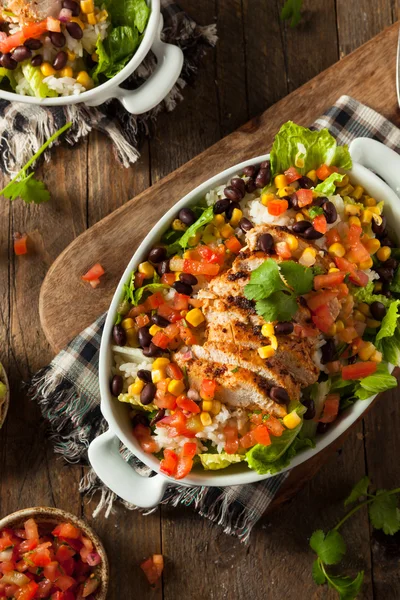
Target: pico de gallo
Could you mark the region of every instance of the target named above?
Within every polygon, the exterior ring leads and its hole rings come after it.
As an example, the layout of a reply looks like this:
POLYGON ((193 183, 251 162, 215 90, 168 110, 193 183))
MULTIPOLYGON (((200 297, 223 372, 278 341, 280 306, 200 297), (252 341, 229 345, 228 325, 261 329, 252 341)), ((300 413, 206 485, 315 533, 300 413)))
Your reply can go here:
POLYGON ((80 600, 84 598, 95 600, 101 582, 96 567, 101 563, 101 558, 90 539, 77 527, 70 523, 53 524, 38 522, 31 518, 24 523, 22 528, 5 528, 0 531, 0 599, 13 598, 17 600, 31 600, 40 598, 52 600, 80 600))
POLYGON ((398 324, 400 301, 400 251, 390 234, 384 213, 384 202, 371 196, 361 182, 352 179, 350 154, 346 146, 339 146, 327 130, 311 131, 289 122, 278 132, 268 161, 247 166, 226 184, 209 191, 196 205, 180 209, 157 245, 153 246, 126 283, 114 326, 112 348, 115 360, 110 392, 120 401, 131 405, 132 433, 144 452, 158 456, 162 473, 179 480, 186 477, 194 467, 215 470, 243 462, 260 474, 275 473, 288 466, 295 454, 314 446, 317 438, 328 430, 347 406, 398 385, 389 365, 400 365, 400 330, 398 324))

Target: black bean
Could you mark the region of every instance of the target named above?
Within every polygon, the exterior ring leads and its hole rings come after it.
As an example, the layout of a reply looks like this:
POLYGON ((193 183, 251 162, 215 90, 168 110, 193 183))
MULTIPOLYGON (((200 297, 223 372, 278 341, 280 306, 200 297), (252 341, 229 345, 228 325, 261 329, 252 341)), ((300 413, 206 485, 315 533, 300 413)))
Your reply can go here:
POLYGON ((336 353, 336 347, 334 342, 332 339, 328 339, 325 344, 321 347, 321 363, 324 364, 331 362, 334 360, 336 353))
POLYGON ((378 236, 383 234, 386 228, 387 222, 386 218, 383 214, 382 218, 382 222, 379 226, 375 221, 376 220, 372 220, 372 231, 378 236))
POLYGON ((0 61, 1 65, 6 69, 11 70, 15 70, 17 67, 18 63, 12 58, 11 54, 7 53, 2 55, 0 61))
POLYGON ((156 357, 161 355, 162 353, 161 349, 151 342, 148 347, 144 347, 142 351, 144 356, 149 357, 156 357))
POLYGON ((310 189, 314 187, 315 185, 313 181, 308 177, 306 176, 302 176, 301 178, 297 180, 297 184, 298 183, 300 188, 305 189, 310 189))
POLYGON ((37 67, 41 66, 41 65, 43 62, 43 56, 39 54, 36 55, 31 58, 31 62, 32 66, 37 67))
POLYGON ((313 225, 310 222, 306 220, 302 220, 295 223, 292 228, 293 233, 300 234, 302 234, 313 225))
POLYGON ((24 43, 25 46, 31 50, 36 50, 40 49, 43 45, 41 41, 38 39, 32 38, 28 38, 24 43))
POLYGON ((151 404, 155 396, 157 389, 155 384, 153 383, 147 383, 141 392, 140 397, 140 402, 144 405, 146 405, 151 404))
POLYGON ((277 323, 274 327, 275 334, 278 335, 290 335, 294 330, 294 324, 291 322, 280 322, 282 323, 277 323))
POLYGON ((152 382, 152 378, 151 371, 143 369, 139 369, 137 373, 137 377, 141 380, 146 383, 150 383, 152 382))
POLYGON ((226 216, 229 221, 232 217, 234 209, 242 210, 241 209, 240 205, 238 202, 232 201, 226 211, 226 216))
POLYGON ((184 208, 179 211, 178 218, 185 224, 189 226, 191 226, 196 220, 196 216, 193 210, 189 208, 184 208))
POLYGON ((271 177, 270 168, 268 165, 268 168, 260 168, 260 169, 255 180, 256 187, 258 188, 262 188, 266 186, 270 181, 270 175, 271 177))
POLYGON ((156 314, 155 314, 151 316, 151 322, 163 328, 168 326, 169 325, 169 321, 165 318, 160 315, 156 314))
POLYGON ((328 200, 323 206, 323 209, 326 220, 328 224, 330 224, 334 223, 337 219, 337 211, 335 206, 332 202, 328 200))
POLYGON ((138 331, 138 340, 141 347, 144 348, 149 346, 152 340, 152 337, 147 327, 140 327, 138 331))
POLYGON ((312 204, 314 206, 322 207, 327 201, 328 203, 328 198, 320 196, 313 199, 312 204))
POLYGON ((62 7, 66 9, 71 10, 72 14, 76 17, 79 16, 80 12, 80 7, 78 3, 73 0, 63 0, 62 7))
POLYGON ((254 177, 257 171, 257 169, 256 167, 251 165, 244 168, 243 171, 244 175, 245 175, 252 178, 254 177))
POLYGON ((260 249, 264 252, 268 254, 273 252, 274 246, 274 240, 271 234, 267 233, 261 235, 258 240, 258 245, 260 249))
POLYGON ((56 47, 58 48, 62 48, 66 44, 66 40, 65 35, 61 32, 49 32, 49 36, 52 44, 56 47))
POLYGON ((270 169, 270 161, 268 160, 264 161, 260 164, 260 169, 270 169))
POLYGON ((118 325, 114 325, 112 333, 113 339, 117 346, 125 346, 127 341, 126 333, 122 326, 119 323, 118 325))
POLYGON ((321 233, 314 229, 315 228, 311 226, 302 233, 303 237, 309 240, 314 240, 319 239, 325 235, 321 233))
POLYGON ((32 54, 31 50, 22 44, 21 46, 16 47, 12 53, 12 57, 17 63, 22 62, 31 58, 32 54))
POLYGON ((53 68, 57 71, 61 70, 62 69, 66 66, 68 59, 66 52, 62 51, 60 51, 56 56, 53 62, 53 68))
POLYGON ((381 238, 381 246, 386 246, 392 248, 396 247, 395 246, 395 243, 388 237, 387 236, 387 231, 385 237, 381 238))
POLYGON ((389 258, 389 259, 385 261, 382 265, 383 267, 391 269, 395 271, 397 269, 398 265, 398 261, 397 261, 393 258, 389 258))
POLYGON ((148 420, 146 416, 146 415, 141 412, 139 414, 139 412, 135 414, 132 419, 132 423, 133 427, 136 427, 138 425, 148 426, 148 420))
POLYGON ((244 192, 242 192, 239 188, 231 186, 229 186, 224 189, 224 193, 225 197, 232 201, 237 202, 241 200, 244 196, 244 192))
POLYGON ((303 419, 306 420, 310 420, 314 418, 316 414, 315 406, 314 402, 311 398, 307 398, 302 400, 302 404, 307 408, 306 412, 303 415, 303 419))
POLYGON ((83 31, 79 24, 75 22, 70 22, 66 24, 66 28, 70 36, 74 39, 78 40, 82 39, 83 35, 83 31))
POLYGON ((257 189, 254 179, 250 178, 247 182, 246 185, 246 189, 247 193, 251 194, 252 193, 257 189))
POLYGON ((350 357, 349 357, 347 361, 347 362, 350 366, 350 364, 355 364, 357 361, 357 355, 355 355, 350 357))
POLYGON ((154 427, 160 420, 164 418, 165 414, 165 409, 159 409, 155 416, 153 418, 150 422, 150 427, 154 427))
POLYGON ((148 258, 149 261, 155 264, 156 264, 160 263, 166 259, 166 250, 163 246, 153 247, 152 249, 149 253, 148 258))
POLYGON ((244 217, 239 221, 239 227, 245 232, 250 231, 254 227, 250 220, 244 217))
POLYGON ((382 286, 381 294, 388 298, 391 298, 392 296, 392 292, 391 294, 390 287, 391 283, 389 282, 385 282, 382 286))
POLYGON ((192 286, 181 282, 182 281, 175 281, 172 287, 180 294, 190 296, 193 292, 192 286))
POLYGON ((392 281, 394 274, 394 270, 383 267, 379 267, 374 269, 379 276, 380 280, 384 282, 388 282, 392 281))
POLYGON ((282 387, 274 386, 269 391, 269 396, 278 403, 281 404, 288 404, 290 400, 288 392, 283 388, 282 387))
POLYGON ((111 392, 113 396, 117 397, 121 394, 123 387, 123 380, 122 376, 118 375, 114 375, 114 376, 111 381, 110 388, 111 392))
POLYGON ((168 260, 163 260, 161 263, 157 264, 157 271, 160 276, 160 277, 165 274, 169 272, 170 272, 170 261, 168 260))
POLYGON ((194 275, 187 273, 180 273, 179 278, 180 281, 185 284, 190 286, 194 286, 198 284, 198 280, 197 279, 194 275))
POLYGON ((325 434, 329 427, 329 423, 325 423, 319 422, 317 428, 317 433, 320 434, 325 434))
POLYGON ((235 188, 239 189, 241 191, 242 195, 243 198, 246 192, 246 185, 243 179, 241 178, 236 177, 231 180, 231 185, 235 188))
POLYGON ((301 210, 301 208, 298 203, 298 198, 296 193, 293 193, 290 197, 290 207, 297 211, 301 210))
POLYGON ((226 198, 224 198, 219 200, 214 204, 213 209, 214 214, 221 214, 225 212, 229 206, 231 202, 226 198))

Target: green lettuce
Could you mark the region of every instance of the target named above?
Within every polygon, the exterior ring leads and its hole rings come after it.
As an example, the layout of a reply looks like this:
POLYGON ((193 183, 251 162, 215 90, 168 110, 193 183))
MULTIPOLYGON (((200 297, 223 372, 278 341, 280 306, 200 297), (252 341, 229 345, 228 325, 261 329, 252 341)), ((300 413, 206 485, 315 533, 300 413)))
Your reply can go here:
POLYGON ((394 333, 391 337, 384 338, 377 342, 377 346, 378 350, 382 352, 385 361, 392 364, 396 366, 400 366, 400 331, 398 324, 394 333))
POLYGON ((8 78, 10 85, 13 90, 15 90, 17 84, 13 71, 0 67, 0 80, 1 82, 4 78, 8 78))
POLYGON ((43 82, 44 77, 39 67, 32 66, 30 62, 23 62, 22 65, 22 72, 24 76, 28 82, 32 92, 30 95, 34 96, 38 98, 55 97, 58 95, 56 91, 50 89, 47 84, 43 82))
POLYGON ((400 300, 394 300, 396 301, 391 301, 388 308, 385 316, 382 321, 381 326, 378 332, 376 338, 376 342, 384 338, 392 337, 394 335, 397 325, 399 315, 398 312, 400 304, 400 300))
POLYGON ((151 403, 147 405, 143 405, 140 401, 139 397, 130 395, 126 393, 118 395, 118 400, 121 402, 130 404, 137 408, 146 412, 150 412, 157 411, 158 407, 155 404, 151 403))
POLYGON ((315 191, 325 196, 332 196, 335 192, 336 188, 336 184, 341 182, 345 178, 345 174, 336 173, 332 173, 327 179, 319 184, 315 187, 315 191))
POLYGON ((333 165, 345 169, 350 169, 352 166, 352 160, 347 146, 338 146, 335 139, 326 128, 320 131, 312 131, 289 121, 283 125, 275 138, 270 157, 272 177, 273 176, 286 170, 291 166, 295 166, 302 175, 313 169, 317 168, 322 164, 333 165))
POLYGON ((6 385, 2 382, 0 382, 0 399, 3 399, 5 397, 7 390, 6 385))
POLYGON ((104 41, 98 38, 96 46, 96 50, 98 57, 98 62, 95 68, 92 72, 92 78, 97 83, 101 74, 108 78, 112 78, 123 69, 132 57, 140 43, 139 34, 137 29, 126 26, 119 26, 112 29, 104 41))
POLYGON ((354 287, 352 290, 353 297, 360 303, 363 302, 370 304, 376 301, 383 303, 385 307, 388 307, 391 301, 387 297, 380 294, 376 294, 373 292, 374 284, 371 280, 365 287, 354 287))
POLYGON ((365 400, 378 393, 397 387, 397 381, 395 377, 388 372, 387 365, 380 363, 375 373, 360 380, 354 394, 358 399, 365 400))
POLYGON ((199 229, 211 222, 213 220, 214 216, 213 206, 209 206, 193 224, 189 227, 178 241, 173 245, 178 244, 182 249, 186 249, 188 245, 189 239, 195 235, 199 229))
POLYGON ((396 294, 400 294, 400 267, 398 267, 395 272, 393 280, 390 285, 390 291, 391 291, 396 294))
POLYGON ((155 293, 164 289, 168 289, 169 286, 168 286, 164 284, 156 283, 151 283, 153 284, 148 284, 140 288, 134 292, 133 297, 133 305, 136 306, 141 302, 143 295, 147 292, 151 293, 155 293))
POLYGON ((145 30, 150 14, 150 10, 145 1, 146 0, 114 0, 108 3, 108 10, 111 16, 112 22, 115 25, 126 25, 132 28, 136 28, 141 34, 145 30))
POLYGON ((205 453, 199 455, 200 460, 202 465, 205 470, 218 470, 226 468, 231 465, 237 463, 241 462, 246 459, 244 455, 222 453, 222 454, 205 453))
POLYGON ((279 472, 288 466, 293 458, 303 449, 315 447, 315 442, 311 439, 307 438, 301 439, 296 437, 302 425, 299 425, 295 430, 286 430, 281 437, 274 437, 270 439, 274 440, 270 446, 263 446, 259 444, 250 449, 246 455, 246 460, 250 468, 256 471, 260 474, 274 474, 279 472))

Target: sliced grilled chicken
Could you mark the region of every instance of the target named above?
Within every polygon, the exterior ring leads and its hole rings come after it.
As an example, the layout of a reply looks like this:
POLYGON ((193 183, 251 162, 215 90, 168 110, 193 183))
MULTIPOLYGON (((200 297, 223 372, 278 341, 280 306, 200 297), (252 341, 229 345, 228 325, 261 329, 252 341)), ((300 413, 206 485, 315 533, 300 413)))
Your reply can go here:
POLYGON ((0 6, 12 12, 24 22, 27 21, 34 21, 44 19, 49 16, 57 17, 60 11, 62 3, 61 0, 7 0, 3 1, 0 1, 0 6))

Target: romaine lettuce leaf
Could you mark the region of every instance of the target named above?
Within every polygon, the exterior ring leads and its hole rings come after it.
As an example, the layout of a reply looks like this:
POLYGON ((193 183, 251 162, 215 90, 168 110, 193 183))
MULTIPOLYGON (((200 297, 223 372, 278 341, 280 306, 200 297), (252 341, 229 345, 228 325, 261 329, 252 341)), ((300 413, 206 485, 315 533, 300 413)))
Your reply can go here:
POLYGON ((399 316, 398 312, 400 304, 400 300, 392 300, 389 305, 385 316, 382 321, 381 326, 378 332, 376 337, 376 341, 389 337, 393 336, 396 329, 399 316))
POLYGON ((347 146, 338 146, 336 141, 326 128, 320 131, 312 131, 289 121, 283 125, 275 138, 270 157, 272 176, 283 172, 291 166, 295 166, 302 174, 317 168, 322 164, 333 165, 345 169, 350 169, 352 166, 352 160, 347 146))
POLYGON ((106 6, 111 18, 113 25, 125 25, 133 28, 136 27, 141 34, 146 27, 150 14, 150 10, 145 1, 146 0, 107 0, 106 6))
POLYGON ((55 97, 59 94, 53 90, 50 90, 47 84, 43 82, 44 77, 39 67, 32 66, 30 62, 23 62, 21 68, 24 76, 28 82, 30 87, 32 91, 31 95, 38 98, 55 97))
POLYGON ((363 400, 367 399, 373 395, 397 387, 397 380, 393 375, 389 374, 388 369, 386 364, 379 364, 376 372, 372 375, 366 377, 360 380, 355 391, 355 396, 360 399, 363 400))
POLYGON ((354 287, 352 290, 353 297, 359 302, 364 302, 370 304, 376 301, 383 303, 385 307, 388 307, 391 301, 387 297, 380 294, 374 294, 373 289, 375 284, 371 281, 364 287, 354 287))
POLYGON ((96 53, 98 57, 98 61, 96 67, 93 71, 91 75, 93 80, 97 85, 99 82, 99 76, 102 72, 105 74, 110 67, 110 59, 106 51, 103 43, 100 36, 98 36, 96 47, 96 53))
POLYGON ((208 224, 213 220, 214 216, 213 206, 209 206, 193 224, 189 227, 178 241, 174 243, 174 247, 177 243, 182 249, 186 249, 190 238, 194 236, 200 228, 208 224))
POLYGON ((205 470, 218 470, 226 468, 231 465, 237 463, 241 462, 246 459, 244 455, 222 453, 222 454, 205 453, 198 455, 200 459, 202 465, 205 470))
POLYGON ((334 195, 336 188, 336 183, 339 182, 339 183, 345 178, 345 174, 336 173, 332 173, 327 179, 319 184, 315 187, 315 191, 325 196, 330 196, 334 195))
POLYGON ((153 293, 155 293, 164 289, 168 289, 169 286, 159 283, 151 283, 153 284, 148 284, 136 290, 133 296, 133 305, 136 306, 141 302, 144 293, 148 292, 153 293))
POLYGON ((11 88, 15 91, 17 83, 13 72, 13 71, 0 67, 0 81, 2 81, 5 77, 9 80, 11 88))
POLYGON ((394 333, 391 337, 384 338, 377 343, 377 349, 383 353, 384 360, 396 366, 400 366, 400 330, 398 325, 394 333))
POLYGON ((279 472, 290 464, 291 460, 303 449, 315 447, 315 443, 312 439, 306 438, 302 439, 287 435, 286 438, 286 446, 282 437, 286 434, 291 434, 294 432, 298 433, 298 428, 295 430, 286 430, 280 438, 273 438, 273 442, 271 446, 263 446, 259 445, 255 446, 247 452, 246 457, 249 467, 255 470, 260 474, 274 474, 279 472), (276 444, 277 440, 281 440, 281 452, 266 452, 276 444), (269 461, 270 455, 274 460, 269 461))
POLYGON ((111 30, 106 39, 104 44, 110 64, 105 73, 107 77, 111 78, 119 72, 127 63, 131 59, 139 44, 139 35, 137 29, 127 26, 118 26, 111 30))

